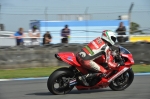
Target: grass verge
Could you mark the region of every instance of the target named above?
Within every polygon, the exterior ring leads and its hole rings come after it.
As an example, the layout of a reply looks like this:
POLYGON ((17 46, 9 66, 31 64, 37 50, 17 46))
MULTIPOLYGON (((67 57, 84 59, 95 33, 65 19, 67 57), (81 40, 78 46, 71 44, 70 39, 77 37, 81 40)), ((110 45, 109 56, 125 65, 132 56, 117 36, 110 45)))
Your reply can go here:
POLYGON ((44 77, 49 76, 52 72, 58 68, 60 67, 39 67, 37 68, 31 68, 17 69, 8 69, 10 70, 6 69, 0 69, 0 79, 17 78, 21 78, 34 77, 44 77))
MULTIPOLYGON (((14 69, 8 70, 0 69, 0 79, 17 78, 21 78, 34 77, 44 77, 49 76, 52 72, 58 68, 61 68, 59 67, 42 67, 40 68, 32 68, 18 69, 14 69)), ((135 65, 132 67, 134 72, 136 73, 145 72, 150 72, 150 65, 135 65)))
POLYGON ((150 65, 133 65, 132 68, 135 73, 139 73, 150 72, 150 65))

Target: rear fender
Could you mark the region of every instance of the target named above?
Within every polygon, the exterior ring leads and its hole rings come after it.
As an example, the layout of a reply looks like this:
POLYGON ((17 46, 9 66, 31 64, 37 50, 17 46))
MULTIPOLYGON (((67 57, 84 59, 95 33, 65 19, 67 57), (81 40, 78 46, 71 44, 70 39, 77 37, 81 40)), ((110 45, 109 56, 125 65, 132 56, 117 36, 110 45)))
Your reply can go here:
POLYGON ((74 53, 70 52, 61 52, 56 54, 55 53, 55 57, 59 60, 61 60, 65 62, 70 65, 75 66, 82 66, 77 62, 76 55, 74 53))

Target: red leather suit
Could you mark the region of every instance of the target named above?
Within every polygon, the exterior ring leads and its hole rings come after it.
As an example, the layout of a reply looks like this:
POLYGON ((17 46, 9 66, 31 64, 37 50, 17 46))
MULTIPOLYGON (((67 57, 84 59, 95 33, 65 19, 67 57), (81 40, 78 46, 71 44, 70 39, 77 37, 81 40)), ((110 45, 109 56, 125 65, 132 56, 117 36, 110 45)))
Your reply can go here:
POLYGON ((92 41, 86 46, 83 47, 79 53, 78 51, 77 57, 79 61, 80 64, 86 68, 95 72, 99 72, 106 73, 106 69, 98 63, 107 63, 108 67, 111 68, 115 68, 118 64, 113 61, 113 56, 111 55, 111 51, 108 45, 99 37, 97 38, 92 41))

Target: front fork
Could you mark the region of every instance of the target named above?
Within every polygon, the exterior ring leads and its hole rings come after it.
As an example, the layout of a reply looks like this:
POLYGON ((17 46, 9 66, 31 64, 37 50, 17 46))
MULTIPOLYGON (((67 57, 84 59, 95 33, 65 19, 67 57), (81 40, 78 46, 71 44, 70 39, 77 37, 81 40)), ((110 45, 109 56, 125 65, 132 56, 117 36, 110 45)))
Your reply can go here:
POLYGON ((108 82, 110 82, 114 80, 118 77, 125 72, 131 68, 126 67, 124 68, 120 71, 118 72, 109 79, 108 78, 108 82))

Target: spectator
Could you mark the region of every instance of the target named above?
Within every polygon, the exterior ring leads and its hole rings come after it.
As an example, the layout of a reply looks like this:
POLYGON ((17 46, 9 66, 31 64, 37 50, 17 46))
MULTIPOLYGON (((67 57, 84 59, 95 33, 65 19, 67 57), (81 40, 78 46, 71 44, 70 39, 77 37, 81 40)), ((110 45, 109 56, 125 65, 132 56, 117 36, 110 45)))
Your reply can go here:
POLYGON ((48 44, 52 41, 52 37, 49 31, 48 31, 44 34, 43 39, 43 45, 48 44))
POLYGON ((33 45, 39 45, 40 43, 38 40, 39 36, 40 38, 40 33, 37 27, 37 26, 34 25, 32 28, 32 30, 29 30, 29 37, 31 37, 32 46, 33 45))
POLYGON ((11 36, 15 38, 16 38, 16 44, 17 46, 22 45, 23 45, 23 37, 25 37, 24 33, 23 32, 23 28, 19 28, 19 31, 17 32, 13 35, 11 36))
POLYGON ((123 24, 123 22, 120 22, 120 24, 116 31, 117 32, 119 36, 117 38, 118 42, 123 42, 127 41, 127 37, 120 36, 122 35, 126 35, 126 28, 123 24))
POLYGON ((61 40, 62 43, 68 43, 68 41, 70 34, 70 28, 69 30, 68 25, 65 25, 65 29, 64 27, 61 31, 61 37, 63 37, 61 40))

